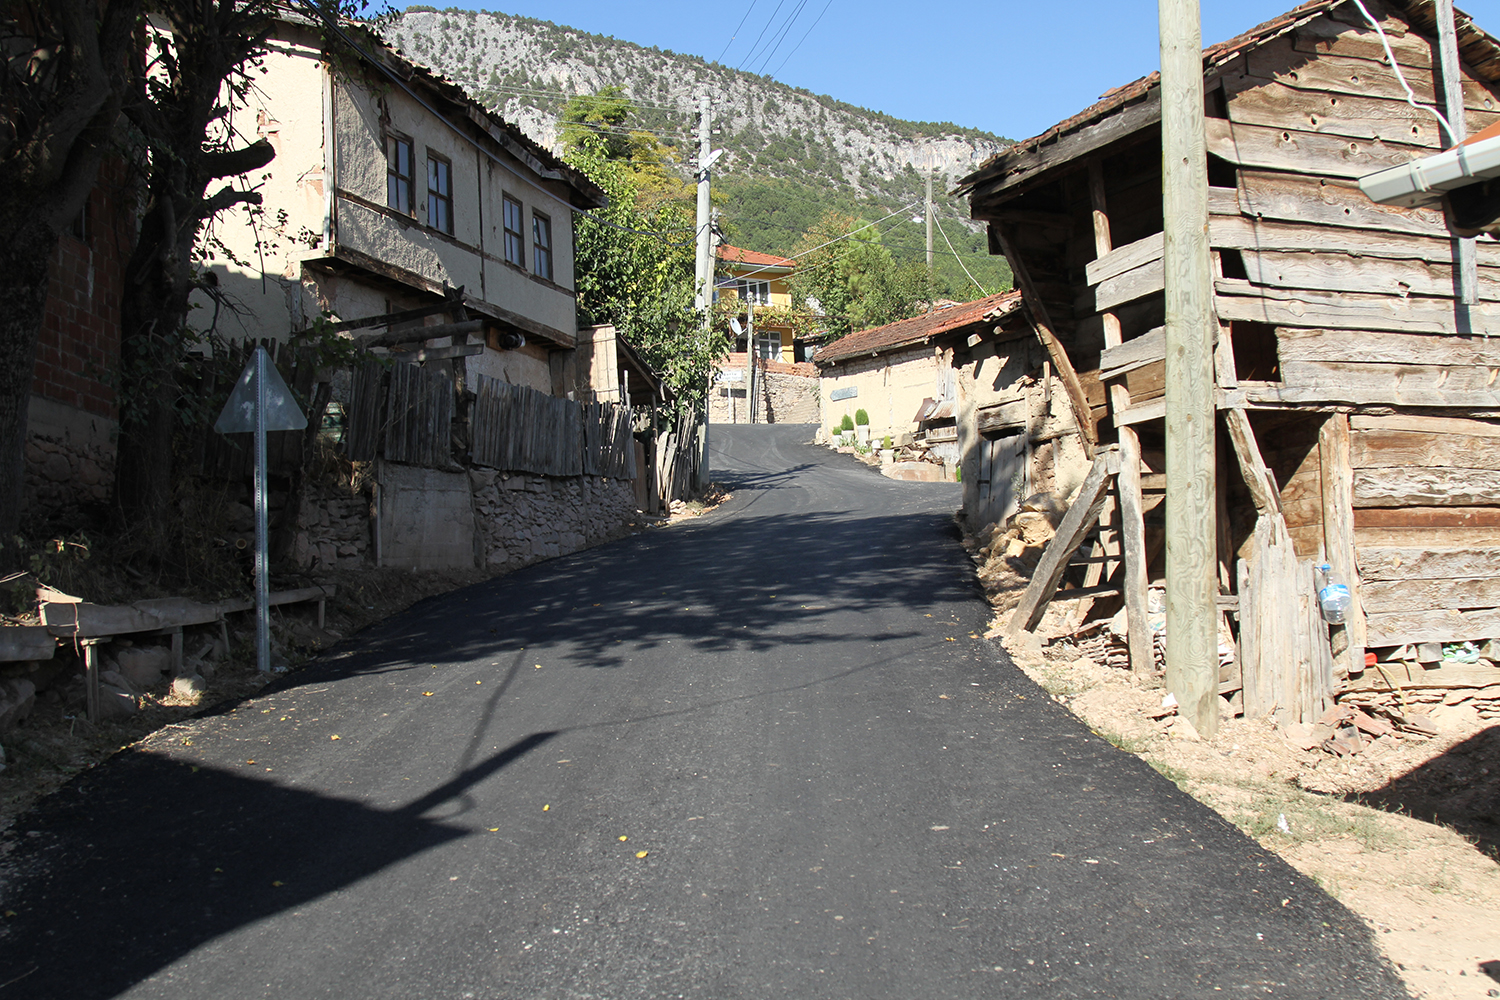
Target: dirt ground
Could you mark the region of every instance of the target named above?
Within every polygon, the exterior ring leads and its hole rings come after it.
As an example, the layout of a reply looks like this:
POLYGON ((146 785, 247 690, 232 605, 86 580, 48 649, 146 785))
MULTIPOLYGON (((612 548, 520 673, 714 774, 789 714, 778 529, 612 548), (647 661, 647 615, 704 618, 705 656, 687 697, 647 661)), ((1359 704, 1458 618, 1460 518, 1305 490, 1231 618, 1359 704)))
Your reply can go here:
POLYGON ((1038 538, 967 539, 997 614, 990 635, 999 637, 1023 670, 1099 734, 1147 763, 1310 877, 1366 921, 1414 996, 1442 1000, 1500 997, 1500 722, 1455 708, 1432 712, 1437 735, 1395 731, 1372 741, 1359 753, 1341 757, 1308 739, 1303 727, 1280 729, 1270 720, 1235 717, 1224 698, 1217 737, 1207 741, 1164 710, 1160 680, 1138 681, 1128 670, 1095 662, 1067 637, 1048 642, 1043 637, 1068 633, 1072 608, 1054 605, 1035 633, 1008 633, 1009 614, 1029 576, 1025 558, 1051 534, 1037 524, 1038 538))

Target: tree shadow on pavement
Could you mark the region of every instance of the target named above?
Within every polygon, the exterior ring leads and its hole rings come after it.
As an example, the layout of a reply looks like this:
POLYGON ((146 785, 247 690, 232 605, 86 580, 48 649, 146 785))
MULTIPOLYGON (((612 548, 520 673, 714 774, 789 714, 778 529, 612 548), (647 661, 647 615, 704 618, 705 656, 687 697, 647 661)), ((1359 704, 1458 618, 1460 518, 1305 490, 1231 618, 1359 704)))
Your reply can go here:
POLYGON ((16 833, 20 842, 0 863, 0 996, 95 1000, 116 996, 199 946, 243 926, 340 890, 399 862, 469 834, 465 829, 426 817, 556 735, 538 731, 465 768, 448 781, 402 807, 388 810, 304 791, 268 780, 253 763, 236 770, 201 766, 136 749, 121 753, 107 766, 77 780, 26 817, 16 833))
POLYGON ((336 649, 338 673, 408 669, 413 663, 462 662, 556 644, 562 662, 591 667, 617 667, 629 657, 668 643, 684 643, 704 654, 818 647, 853 640, 875 645, 922 634, 920 629, 872 625, 877 613, 902 608, 920 618, 923 609, 969 599, 977 594, 971 570, 955 542, 956 530, 947 516, 935 514, 863 514, 823 511, 795 516, 748 516, 669 529, 580 553, 422 602, 336 649))

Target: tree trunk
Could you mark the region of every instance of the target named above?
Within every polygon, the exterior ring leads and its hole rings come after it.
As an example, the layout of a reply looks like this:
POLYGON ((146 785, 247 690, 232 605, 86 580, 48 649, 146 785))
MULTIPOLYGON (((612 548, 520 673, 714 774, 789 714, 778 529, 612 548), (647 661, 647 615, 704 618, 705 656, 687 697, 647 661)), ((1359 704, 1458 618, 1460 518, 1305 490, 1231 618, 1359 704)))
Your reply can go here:
POLYGON ((43 221, 35 220, 14 225, 0 225, 0 230, 13 234, 12 240, 0 247, 0 571, 18 568, 19 550, 13 542, 19 532, 24 489, 24 458, 27 435, 27 421, 38 333, 44 315, 51 261, 58 242, 58 233, 43 221))

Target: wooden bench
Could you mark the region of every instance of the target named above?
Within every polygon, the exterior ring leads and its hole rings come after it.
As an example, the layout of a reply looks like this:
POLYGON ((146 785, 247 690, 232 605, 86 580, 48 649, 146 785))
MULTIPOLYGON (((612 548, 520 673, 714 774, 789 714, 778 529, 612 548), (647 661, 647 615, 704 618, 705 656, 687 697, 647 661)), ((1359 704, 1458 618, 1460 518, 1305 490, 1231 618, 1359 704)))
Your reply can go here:
MULTIPOLYGON (((88 719, 98 722, 99 692, 99 646, 123 635, 170 636, 173 674, 180 674, 184 661, 183 630, 187 627, 218 623, 224 647, 228 647, 227 614, 254 610, 254 598, 229 598, 206 604, 183 598, 148 599, 117 607, 83 602, 44 600, 38 602, 43 625, 27 627, 29 648, 40 648, 43 636, 53 650, 58 642, 78 643, 84 650, 88 719)), ((269 606, 276 607, 316 601, 318 628, 324 627, 326 600, 336 592, 332 586, 317 586, 269 593, 269 606)), ((50 649, 45 656, 19 657, 15 659, 51 659, 50 649)), ((2 629, 2 634, 22 629, 2 629)), ((24 640, 16 637, 18 649, 24 640)))

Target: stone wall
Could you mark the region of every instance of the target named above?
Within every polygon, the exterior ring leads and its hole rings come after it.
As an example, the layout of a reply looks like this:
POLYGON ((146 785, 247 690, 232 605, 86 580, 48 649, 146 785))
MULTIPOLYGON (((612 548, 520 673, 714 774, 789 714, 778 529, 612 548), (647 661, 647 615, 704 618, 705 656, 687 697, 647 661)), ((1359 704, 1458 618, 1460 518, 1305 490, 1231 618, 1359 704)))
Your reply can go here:
POLYGON ((776 423, 817 424, 820 419, 820 403, 817 377, 772 371, 764 373, 762 403, 762 411, 766 416, 767 422, 776 423))
POLYGON ((292 557, 297 568, 304 571, 351 569, 372 565, 370 499, 365 491, 351 489, 345 481, 309 484, 305 490, 292 557))
MULTIPOLYGON (((476 469, 453 477, 466 479, 472 512, 472 543, 470 551, 454 555, 445 565, 465 569, 481 562, 484 567, 497 570, 516 569, 538 561, 572 553, 618 536, 639 520, 632 481, 597 477, 556 477, 476 469)), ((375 565, 369 487, 343 481, 310 485, 305 495, 292 556, 296 568, 305 572, 356 569, 375 565)), ((404 565, 399 554, 386 554, 385 565, 404 565)))
MULTIPOLYGON (((794 363, 761 360, 756 375, 757 421, 769 423, 818 423, 820 416, 819 384, 817 368, 810 363, 794 363)), ((717 381, 710 395, 710 421, 718 423, 748 423, 744 392, 747 384, 743 381, 746 363, 745 352, 730 353, 718 368, 720 372, 738 374, 740 381, 717 381)))
POLYGON ((80 507, 108 502, 112 487, 115 461, 114 420, 33 394, 28 406, 28 436, 25 453, 25 485, 23 497, 28 524, 41 530, 45 522, 72 520, 80 507))
POLYGON ((476 545, 486 568, 511 569, 580 550, 616 536, 638 517, 632 481, 600 477, 554 477, 476 469, 470 471, 477 536, 476 545))

